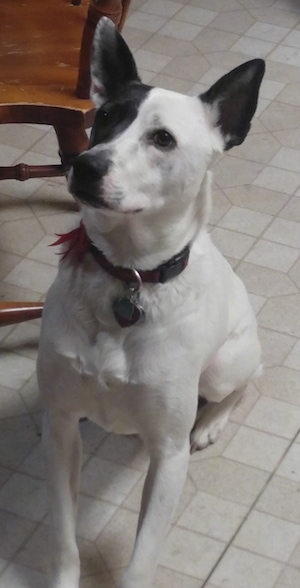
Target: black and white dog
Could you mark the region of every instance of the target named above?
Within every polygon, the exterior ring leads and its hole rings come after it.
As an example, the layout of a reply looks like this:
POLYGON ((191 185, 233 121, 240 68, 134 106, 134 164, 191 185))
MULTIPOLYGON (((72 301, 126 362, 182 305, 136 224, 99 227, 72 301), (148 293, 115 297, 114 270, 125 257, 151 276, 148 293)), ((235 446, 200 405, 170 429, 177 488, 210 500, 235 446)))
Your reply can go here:
POLYGON ((210 209, 211 164, 221 153, 245 140, 257 103, 259 87, 264 73, 264 62, 258 59, 245 63, 222 78, 200 97, 190 97, 141 84, 131 52, 111 22, 103 17, 96 30, 91 68, 92 83, 91 96, 98 108, 89 149, 76 159, 69 177, 70 190, 81 204, 81 225, 60 239, 65 243, 58 274, 45 303, 38 361, 39 386, 45 409, 43 437, 47 461, 53 543, 53 553, 50 577, 50 588, 78 588, 80 571, 78 551, 75 540, 76 509, 81 460, 81 444, 77 421, 85 416, 108 430, 123 434, 138 433, 151 457, 143 494, 136 540, 130 564, 121 581, 121 588, 148 588, 152 586, 159 555, 186 477, 190 452, 214 443, 249 381, 259 373, 261 362, 256 320, 243 284, 210 240, 206 227, 210 209), (208 402, 198 409, 199 395, 208 402))

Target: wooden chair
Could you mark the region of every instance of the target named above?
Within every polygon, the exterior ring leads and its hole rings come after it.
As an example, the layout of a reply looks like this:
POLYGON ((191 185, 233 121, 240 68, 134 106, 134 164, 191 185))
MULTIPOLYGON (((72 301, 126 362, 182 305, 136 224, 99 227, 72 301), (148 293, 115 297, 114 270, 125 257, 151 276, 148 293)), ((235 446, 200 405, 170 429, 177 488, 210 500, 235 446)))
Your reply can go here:
MULTIPOLYGON (((40 166, 20 164, 9 167, 0 167, 0 180, 15 179, 22 181, 32 178, 64 175, 75 156, 88 147, 88 138, 85 129, 91 126, 94 120, 95 110, 89 98, 90 78, 90 51, 95 28, 100 18, 106 15, 122 30, 131 0, 57 0, 14 0, 1 3, 0 46, 0 123, 30 123, 50 125, 55 129, 61 161, 61 165, 48 165, 40 166)), ((23 303, 5 302, 0 304, 0 325, 16 323, 41 316, 42 303, 23 303)))

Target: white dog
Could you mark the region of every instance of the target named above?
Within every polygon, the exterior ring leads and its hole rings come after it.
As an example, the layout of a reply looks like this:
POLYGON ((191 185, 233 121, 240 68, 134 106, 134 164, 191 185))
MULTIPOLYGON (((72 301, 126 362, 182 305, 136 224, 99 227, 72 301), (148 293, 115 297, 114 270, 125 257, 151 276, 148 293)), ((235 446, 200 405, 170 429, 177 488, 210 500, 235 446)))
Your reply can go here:
POLYGON ((92 85, 91 95, 98 109, 92 133, 90 149, 76 158, 69 179, 70 190, 80 203, 82 219, 81 226, 59 240, 65 244, 57 278, 50 290, 45 304, 38 362, 39 385, 45 409, 43 437, 47 461, 53 543, 53 555, 50 576, 50 588, 78 588, 80 571, 78 551, 75 540, 76 509, 81 459, 81 446, 78 424, 80 417, 87 417, 107 430, 122 434, 138 433, 151 457, 144 489, 136 540, 130 564, 121 581, 121 588, 147 588, 152 586, 159 555, 186 477, 190 453, 215 441, 249 381, 259 372, 261 359, 256 320, 244 286, 212 243, 206 229, 210 206, 210 165, 223 151, 242 142, 247 134, 256 107, 259 88, 264 72, 264 62, 258 59, 245 63, 225 76, 199 97, 189 97, 140 83, 131 52, 110 21, 103 18, 96 29, 91 69, 92 85), (204 407, 197 401, 201 395, 207 402, 204 407))

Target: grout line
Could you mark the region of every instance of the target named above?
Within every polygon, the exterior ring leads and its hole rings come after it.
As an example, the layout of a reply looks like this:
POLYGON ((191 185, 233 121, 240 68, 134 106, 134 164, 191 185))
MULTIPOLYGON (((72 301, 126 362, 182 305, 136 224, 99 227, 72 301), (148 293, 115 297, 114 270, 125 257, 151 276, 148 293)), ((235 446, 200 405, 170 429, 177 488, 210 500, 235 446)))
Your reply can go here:
MULTIPOLYGON (((241 529, 248 519, 251 513, 255 508, 259 500, 263 494, 274 477, 286 455, 298 436, 300 429, 299 429, 292 439, 290 443, 284 452, 282 456, 278 462, 276 467, 270 474, 263 487, 250 507, 247 514, 233 535, 231 539, 227 544, 225 549, 212 569, 208 575, 202 587, 205 588, 210 580, 214 572, 221 562, 231 546, 232 546, 235 539, 241 529)), ((284 562, 278 562, 278 560, 264 556, 265 557, 273 561, 277 561, 277 563, 286 563, 284 562)), ((255 553, 249 550, 245 550, 251 553, 255 553)), ((286 520, 280 517, 278 517, 282 520, 286 520)))

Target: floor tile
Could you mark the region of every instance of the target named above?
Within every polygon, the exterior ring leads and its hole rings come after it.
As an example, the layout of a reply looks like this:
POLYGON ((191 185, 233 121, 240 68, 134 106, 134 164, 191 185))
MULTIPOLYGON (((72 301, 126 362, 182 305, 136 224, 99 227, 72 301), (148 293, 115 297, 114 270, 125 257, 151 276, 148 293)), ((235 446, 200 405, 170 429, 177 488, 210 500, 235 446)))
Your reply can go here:
POLYGON ((281 436, 288 439, 292 439, 300 428, 300 409, 288 403, 267 397, 263 396, 258 399, 256 404, 245 420, 247 425, 275 435, 281 436))
POLYGON ((23 149, 18 148, 7 145, 2 145, 1 143, 0 148, 0 156, 2 165, 6 166, 10 166, 16 163, 19 158, 23 153, 23 149))
POLYGON ((162 70, 172 59, 172 57, 165 55, 157 53, 154 55, 150 52, 143 49, 138 49, 136 53, 135 52, 135 57, 138 68, 143 68, 149 71, 158 72, 162 70))
POLYGON ((300 258, 299 258, 289 271, 289 275, 290 277, 298 287, 299 289, 300 287, 300 258))
POLYGON ((297 292, 297 288, 287 274, 262 266, 246 262, 242 262, 238 268, 237 273, 245 284, 248 291, 266 297, 276 297, 276 296, 292 294, 297 292))
POLYGON ((145 12, 150 14, 154 14, 159 16, 168 17, 172 18, 176 13, 178 14, 182 8, 182 4, 176 2, 165 0, 149 0, 142 3, 141 8, 142 12, 145 12))
POLYGON ((228 588, 234 585, 240 588, 272 588, 282 569, 282 565, 277 562, 249 552, 231 546, 212 575, 211 580, 217 587, 228 588))
MULTIPOLYGON (((260 118, 262 122, 266 127, 270 131, 278 131, 297 128, 299 123, 300 107, 295 106, 275 101, 272 101, 268 107, 264 111, 261 115, 260 118)), ((272 186, 265 186, 268 187, 272 189, 272 186)), ((276 190, 276 185, 274 189, 276 190)))
POLYGON ((248 184, 232 188, 226 188, 224 191, 226 195, 232 204, 263 213, 273 215, 277 214, 287 201, 288 196, 277 191, 271 190, 257 186, 256 187, 248 184))
POLYGON ((300 171, 299 170, 299 164, 300 150, 296 150, 285 147, 282 147, 270 161, 270 165, 281 168, 296 172, 300 171))
POLYGON ((230 210, 226 213, 220 221, 218 226, 231 230, 254 236, 259 236, 270 223, 273 218, 269 215, 263 214, 258 212, 235 206, 232 206, 230 210))
POLYGON ((17 390, 27 381, 30 376, 34 373, 36 365, 34 360, 27 358, 21 356, 4 350, 2 350, 0 355, 1 361, 5 362, 5 369, 0 374, 0 384, 9 388, 17 390))
POLYGON ((141 475, 141 473, 131 468, 125 467, 104 459, 97 457, 93 457, 83 470, 81 485, 82 491, 87 494, 96 498, 107 500, 116 505, 120 505, 138 479, 141 475))
POLYGON ((14 563, 11 563, 7 568, 2 575, 0 579, 0 588, 11 588, 12 585, 15 588, 42 588, 45 584, 46 579, 44 575, 36 571, 14 563))
POLYGON ((274 189, 281 190, 286 193, 293 194, 296 189, 300 183, 300 174, 295 172, 289 171, 283 169, 270 166, 266 166, 261 172, 254 181, 254 184, 260 186, 268 188, 274 190, 274 189))
POLYGON ((159 30, 160 34, 188 41, 192 41, 199 34, 202 29, 200 26, 186 22, 182 22, 175 20, 170 21, 159 30))
POLYGON ((269 483, 263 494, 259 499, 256 505, 257 510, 267 513, 291 522, 299 524, 300 522, 300 502, 299 483, 279 476, 274 476, 269 483))
POLYGON ((138 515, 137 514, 121 508, 117 512, 111 519, 99 536, 96 543, 100 552, 104 559, 107 566, 111 569, 116 569, 128 565, 129 560, 133 549, 138 519, 138 515))
POLYGON ((218 12, 223 12, 232 11, 240 8, 240 3, 236 0, 191 0, 190 3, 192 5, 199 6, 205 9, 208 8, 212 8, 210 9, 215 10, 218 12))
POLYGON ((268 131, 267 133, 262 133, 250 135, 244 143, 234 152, 237 157, 242 157, 248 160, 254 161, 254 162, 266 164, 269 163, 273 156, 279 151, 280 147, 279 143, 268 131))
POLYGON ((258 388, 264 395, 281 400, 300 406, 300 378, 299 371, 283 366, 277 366, 265 369, 263 375, 257 380, 256 384, 258 388))
POLYGON ((205 59, 197 54, 190 56, 179 56, 174 58, 162 71, 162 73, 168 75, 185 80, 188 80, 192 82, 198 82, 200 79, 209 68, 209 64, 206 59, 205 59))
POLYGON ((276 43, 279 43, 284 37, 288 38, 287 35, 289 32, 289 28, 274 25, 263 22, 258 21, 253 24, 248 30, 245 34, 247 36, 269 41, 276 43))
POLYGON ((288 47, 284 45, 280 45, 270 53, 269 58, 271 60, 296 66, 296 67, 300 67, 300 49, 292 47, 288 47))
POLYGON ((195 46, 194 42, 177 39, 163 35, 158 33, 151 36, 149 40, 143 45, 143 49, 150 52, 155 53, 159 53, 175 57, 189 56, 197 54, 197 50, 195 46))
POLYGON ((242 426, 228 445, 223 454, 227 458, 270 472, 276 467, 282 457, 288 446, 288 440, 256 430, 248 427, 242 426))
POLYGON ((110 574, 106 572, 99 575, 95 575, 88 577, 82 578, 80 581, 80 588, 98 588, 100 584, 102 588, 116 588, 116 585, 112 578, 111 574, 110 574))
POLYGON ((229 157, 224 156, 217 164, 214 169, 214 179, 218 186, 222 188, 228 188, 240 185, 252 183, 259 174, 262 168, 260 164, 253 162, 241 160, 240 158, 231 156, 229 157))
POLYGON ((286 358, 284 362, 284 365, 291 368, 298 370, 300 370, 300 341, 297 341, 295 345, 292 350, 286 358))
POLYGON ((269 328, 298 337, 300 336, 300 293, 268 300, 267 302, 259 314, 259 324, 265 327, 269 328))
POLYGON ((289 450, 280 465, 277 471, 278 475, 295 481, 300 482, 300 444, 296 444, 291 446, 289 450))
POLYGON ((190 474, 198 489, 211 495, 218 496, 224 499, 233 501, 239 504, 250 507, 265 485, 269 477, 268 473, 250 466, 233 461, 224 457, 217 457, 205 460, 200 463, 191 463, 189 470, 190 474))
POLYGON ((254 243, 254 238, 234 231, 230 231, 219 227, 216 227, 212 232, 212 239, 216 246, 219 248, 223 255, 230 257, 234 259, 242 259, 254 243))
POLYGON ((299 584, 300 580, 300 571, 290 566, 287 566, 283 571, 275 585, 274 588, 293 588, 299 584))
POLYGON ((1 533, 0 538, 0 556, 6 558, 11 558, 20 547, 23 542, 30 536, 33 531, 35 526, 34 522, 16 515, 1 510, 0 513, 1 533))
POLYGON ((11 196, 7 196, 4 192, 4 187, 2 184, 1 188, 2 192, 0 197, 1 197, 0 222, 12 221, 29 218, 33 218, 34 216, 33 212, 27 204, 24 205, 23 201, 17 198, 11 196))
POLYGON ((280 218, 276 218, 264 233, 264 237, 265 239, 300 249, 300 245, 299 224, 290 220, 280 218))
POLYGON ((274 270, 286 272, 290 269, 298 258, 298 252, 296 249, 264 240, 259 240, 254 246, 245 258, 245 261, 274 270))
POLYGON ((46 512, 48 504, 48 499, 44 482, 42 481, 23 474, 15 473, 0 490, 0 507, 7 511, 29 519, 29 520, 38 521, 42 520, 46 512))
POLYGON ((295 197, 291 198, 284 208, 280 211, 279 216, 279 217, 284 218, 288 220, 294 221, 299 223, 300 221, 300 200, 299 198, 295 196, 295 197))
POLYGON ((176 571, 194 576, 201 579, 205 579, 221 555, 224 549, 224 544, 208 537, 203 536, 184 529, 173 528, 166 541, 164 551, 161 558, 161 564, 176 571))
POLYGON ((114 462, 114 463, 126 466, 142 471, 146 471, 149 463, 149 458, 138 436, 134 435, 126 436, 126 437, 119 435, 109 434, 100 447, 96 454, 103 458, 114 462))
POLYGON ((185 22, 205 26, 209 24, 218 14, 216 11, 208 10, 202 8, 198 8, 195 6, 184 6, 176 15, 176 20, 181 20, 185 22))
POLYGON ((246 32, 254 22, 254 18, 245 10, 234 10, 227 14, 219 14, 210 24, 213 28, 222 30, 223 31, 236 33, 241 34, 246 32))
POLYGON ((275 44, 265 40, 255 39, 245 36, 239 39, 231 48, 231 50, 245 55, 257 58, 264 58, 275 48, 275 44))
POLYGON ((144 30, 151 32, 156 32, 166 23, 167 19, 164 17, 159 16, 145 13, 140 11, 137 11, 128 16, 126 23, 129 27, 144 30))
POLYGON ((5 339, 2 344, 3 348, 4 349, 17 352, 20 355, 36 360, 39 339, 40 331, 40 324, 36 324, 30 321, 18 324, 13 330, 5 339))
POLYGON ((293 47, 300 48, 300 31, 294 30, 293 30, 286 36, 283 43, 286 45, 293 47))
POLYGON ((272 100, 278 96, 284 88, 284 84, 278 82, 265 79, 262 83, 260 90, 260 95, 264 98, 272 100))
POLYGON ((264 22, 284 27, 289 27, 293 28, 297 24, 299 20, 299 15, 295 12, 284 10, 277 8, 272 7, 274 6, 270 6, 265 8, 255 8, 250 10, 250 12, 257 21, 264 22))
POLYGON ((44 235, 44 233, 38 221, 34 218, 17 220, 5 222, 1 229, 1 248, 5 251, 11 252, 18 255, 25 255, 41 240, 44 235))
POLYGON ((178 526, 224 541, 230 541, 236 531, 246 516, 248 511, 247 507, 235 503, 228 500, 199 491, 194 497, 178 521, 178 526))
POLYGON ((159 565, 158 571, 156 575, 156 588, 165 588, 168 586, 172 586, 172 588, 199 588, 199 579, 176 572, 163 567, 159 565))
POLYGON ((81 537, 94 542, 115 512, 117 507, 111 504, 91 498, 86 496, 80 495, 77 528, 77 534, 81 537))
POLYGON ((18 392, 0 385, 0 396, 1 400, 0 409, 0 419, 10 417, 21 415, 27 413, 27 409, 18 392))
POLYGON ((234 545, 241 548, 258 554, 264 556, 272 558, 278 561, 287 562, 294 550, 300 538, 300 525, 295 524, 275 517, 267 514, 258 512, 254 510, 250 514, 248 518, 233 541, 234 545))
POLYGON ((20 150, 27 150, 38 141, 45 135, 45 130, 36 128, 29 127, 21 124, 1 124, 0 129, 0 143, 14 147, 20 150))
POLYGON ((193 41, 194 44, 199 50, 202 54, 211 52, 215 50, 216 51, 229 50, 240 37, 234 33, 222 31, 218 31, 215 29, 210 28, 206 28, 199 33, 199 34, 193 41))
POLYGON ((6 276, 5 281, 9 284, 26 288, 32 288, 37 292, 42 293, 49 289, 55 278, 57 273, 57 269, 51 265, 24 258, 21 262, 17 264, 11 272, 6 276))
MULTIPOLYGON (((258 331, 260 340, 262 345, 263 357, 263 363, 264 367, 269 367, 276 366, 280 365, 284 361, 287 356, 288 352, 294 347, 296 339, 288 335, 260 327, 259 327, 258 331)), ((257 315, 259 314, 260 310, 259 308, 257 315)))

